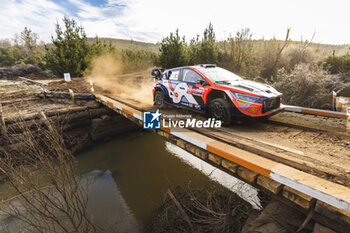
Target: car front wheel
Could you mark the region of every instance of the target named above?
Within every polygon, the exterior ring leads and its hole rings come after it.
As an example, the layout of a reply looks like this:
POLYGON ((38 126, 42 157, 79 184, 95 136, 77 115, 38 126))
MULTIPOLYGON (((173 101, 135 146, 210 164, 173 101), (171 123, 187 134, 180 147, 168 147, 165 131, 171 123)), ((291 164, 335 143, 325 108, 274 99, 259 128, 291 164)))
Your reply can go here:
POLYGON ((226 100, 222 98, 218 98, 213 100, 212 100, 209 105, 208 114, 210 118, 213 118, 221 121, 223 126, 227 126, 231 123, 232 117, 232 111, 230 103, 226 100))
POLYGON ((154 100, 154 104, 158 109, 162 109, 164 106, 164 95, 162 91, 156 91, 155 93, 154 100))

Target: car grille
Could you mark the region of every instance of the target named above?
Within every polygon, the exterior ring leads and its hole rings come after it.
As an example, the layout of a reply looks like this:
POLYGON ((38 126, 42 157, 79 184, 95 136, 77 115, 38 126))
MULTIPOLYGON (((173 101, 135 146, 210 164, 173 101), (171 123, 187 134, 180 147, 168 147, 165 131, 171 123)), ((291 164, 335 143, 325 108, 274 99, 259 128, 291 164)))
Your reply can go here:
POLYGON ((275 98, 266 99, 268 100, 263 101, 263 107, 262 112, 264 113, 280 107, 280 99, 282 98, 278 97, 273 97, 275 98))

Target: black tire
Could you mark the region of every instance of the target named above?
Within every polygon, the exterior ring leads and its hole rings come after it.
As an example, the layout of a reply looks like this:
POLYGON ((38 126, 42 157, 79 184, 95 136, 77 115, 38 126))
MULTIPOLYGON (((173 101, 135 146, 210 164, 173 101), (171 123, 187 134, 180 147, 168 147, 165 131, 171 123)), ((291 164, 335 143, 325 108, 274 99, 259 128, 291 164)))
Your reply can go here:
POLYGON ((164 100, 164 96, 163 92, 158 90, 159 91, 155 91, 154 100, 154 105, 159 109, 165 108, 164 107, 165 103, 164 100))
POLYGON ((232 121, 232 108, 229 102, 226 100, 222 98, 217 98, 213 100, 209 103, 208 114, 208 116, 217 120, 221 120, 222 124, 222 126, 229 126, 232 121))

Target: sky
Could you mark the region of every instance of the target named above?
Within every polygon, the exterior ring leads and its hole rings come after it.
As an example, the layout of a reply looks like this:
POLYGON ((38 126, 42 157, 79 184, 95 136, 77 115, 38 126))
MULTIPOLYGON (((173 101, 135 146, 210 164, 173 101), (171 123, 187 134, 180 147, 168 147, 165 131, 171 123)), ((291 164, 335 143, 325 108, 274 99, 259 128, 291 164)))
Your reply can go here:
POLYGON ((0 39, 13 38, 15 33, 20 33, 26 26, 39 35, 40 39, 46 42, 50 41, 51 35, 55 35, 55 22, 62 22, 62 18, 66 15, 73 18, 84 27, 86 32, 89 37, 99 36, 134 40, 154 43, 159 42, 166 36, 178 29, 180 34, 185 36, 187 40, 201 33, 210 22, 213 24, 217 39, 222 40, 242 28, 250 28, 254 39, 271 38, 284 39, 287 27, 291 27, 290 38, 294 40, 310 39, 315 32, 314 42, 332 44, 350 44, 350 0, 344 0, 229 0, 170 0, 45 0, 0 0, 0 39))

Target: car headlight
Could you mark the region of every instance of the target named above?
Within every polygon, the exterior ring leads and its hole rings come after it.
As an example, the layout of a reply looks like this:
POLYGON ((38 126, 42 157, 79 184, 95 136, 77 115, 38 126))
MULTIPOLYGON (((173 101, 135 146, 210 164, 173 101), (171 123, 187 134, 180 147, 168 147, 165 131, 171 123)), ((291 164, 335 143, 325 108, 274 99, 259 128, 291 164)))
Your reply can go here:
POLYGON ((259 97, 250 95, 239 93, 232 92, 233 95, 238 99, 249 102, 255 102, 261 98, 259 97))

